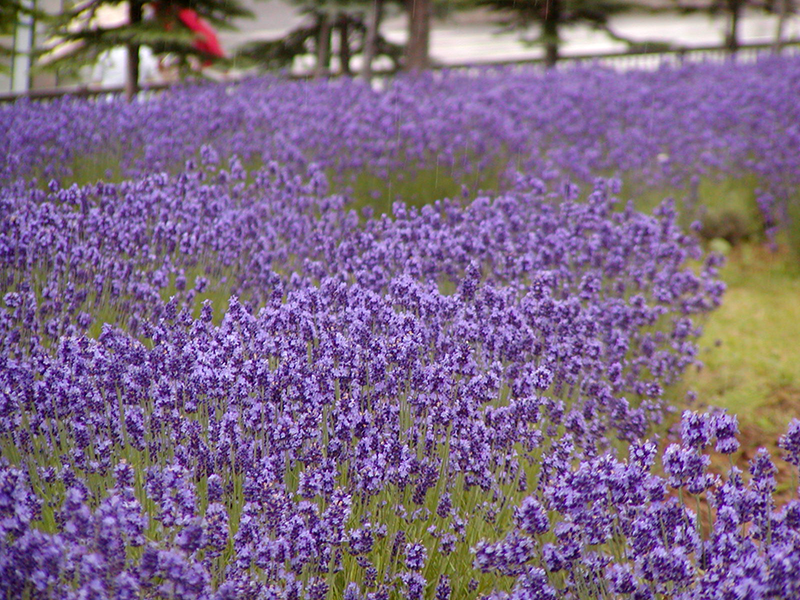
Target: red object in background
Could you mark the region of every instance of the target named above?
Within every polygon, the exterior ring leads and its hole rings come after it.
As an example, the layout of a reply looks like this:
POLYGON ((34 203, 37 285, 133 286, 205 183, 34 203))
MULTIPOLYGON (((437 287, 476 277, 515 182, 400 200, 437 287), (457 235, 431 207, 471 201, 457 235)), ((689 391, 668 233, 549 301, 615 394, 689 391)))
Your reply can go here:
MULTIPOLYGON (((225 58, 225 53, 220 44, 213 28, 193 10, 188 8, 183 8, 178 11, 178 19, 188 28, 197 34, 195 40, 192 45, 198 50, 210 56, 217 58, 225 58)), ((208 66, 213 62, 207 59, 202 65, 208 66)))
MULTIPOLYGON (((205 55, 216 58, 224 58, 226 55, 220 44, 215 31, 208 22, 199 16, 192 8, 178 8, 175 4, 169 3, 165 5, 157 1, 152 3, 156 16, 164 21, 165 30, 171 30, 175 15, 182 24, 196 34, 192 46, 205 55)), ((207 59, 203 62, 203 66, 208 66, 212 64, 211 60, 207 59)))

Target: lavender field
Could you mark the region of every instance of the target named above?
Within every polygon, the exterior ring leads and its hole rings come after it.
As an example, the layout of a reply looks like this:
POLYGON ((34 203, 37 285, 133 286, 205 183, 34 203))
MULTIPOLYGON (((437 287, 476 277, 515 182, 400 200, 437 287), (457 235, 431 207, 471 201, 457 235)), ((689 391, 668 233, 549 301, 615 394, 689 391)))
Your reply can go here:
POLYGON ((755 64, 699 64, 647 73, 588 68, 548 72, 505 70, 393 79, 377 92, 361 81, 295 82, 261 78, 234 85, 190 85, 135 102, 73 100, 0 106, 0 219, 0 595, 5 598, 324 599, 788 599, 800 597, 799 419, 779 438, 780 458, 759 450, 744 471, 730 458, 739 450, 737 414, 720 409, 688 411, 670 428, 684 401, 671 392, 697 362, 703 322, 725 301, 721 256, 707 249, 741 241, 800 250, 800 61, 768 57, 755 64), (788 461, 795 475, 789 483, 776 480, 776 461, 788 461), (790 499, 776 497, 779 484, 790 488, 790 499))

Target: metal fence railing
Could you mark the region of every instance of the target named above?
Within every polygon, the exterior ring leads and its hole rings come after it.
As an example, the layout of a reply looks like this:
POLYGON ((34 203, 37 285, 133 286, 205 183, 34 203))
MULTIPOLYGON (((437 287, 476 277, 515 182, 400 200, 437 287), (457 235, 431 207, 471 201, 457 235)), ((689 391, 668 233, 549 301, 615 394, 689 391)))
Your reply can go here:
MULTIPOLYGON (((655 69, 664 64, 676 66, 687 62, 718 61, 732 60, 732 56, 726 49, 719 46, 698 46, 652 51, 635 51, 611 52, 586 55, 566 55, 559 58, 558 68, 568 68, 574 66, 597 64, 621 70, 634 69, 655 69)), ((49 100, 68 96, 84 98, 97 98, 112 97, 124 94, 124 87, 74 86, 49 89, 34 89, 18 93, 0 93, 0 102, 13 102, 20 99, 49 100)), ((544 66, 543 58, 524 59, 433 65, 432 69, 453 70, 477 73, 488 68, 510 66, 544 66)), ((745 43, 740 46, 734 60, 741 62, 751 62, 775 51, 772 43, 745 43)), ((800 40, 791 40, 782 43, 781 54, 785 56, 800 56, 800 40)), ((175 83, 156 83, 141 86, 140 93, 145 94, 162 91, 171 87, 175 83)), ((312 76, 300 74, 287 76, 296 79, 304 79, 312 76)), ((395 73, 376 71, 375 76, 387 76, 395 73)), ((238 80, 232 79, 227 82, 234 85, 238 80)))
MULTIPOLYGON (((668 49, 626 51, 560 56, 558 64, 558 68, 583 65, 598 64, 619 69, 654 69, 664 64, 678 66, 687 62, 697 62, 708 61, 723 62, 732 58, 728 50, 718 45, 679 47, 668 49)), ((476 69, 488 67, 538 65, 544 65, 544 58, 527 58, 487 62, 452 64, 445 65, 449 69, 476 69)), ((752 62, 775 51, 773 43, 745 43, 740 45, 734 60, 740 62, 752 62)), ((781 44, 781 56, 800 56, 800 40, 789 40, 781 44)))

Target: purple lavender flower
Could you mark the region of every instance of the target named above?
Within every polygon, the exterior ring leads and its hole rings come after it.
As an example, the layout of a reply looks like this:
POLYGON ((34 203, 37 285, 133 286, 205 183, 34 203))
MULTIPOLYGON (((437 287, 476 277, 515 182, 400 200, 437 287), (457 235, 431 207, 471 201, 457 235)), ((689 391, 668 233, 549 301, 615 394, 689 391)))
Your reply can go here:
POLYGON ((702 450, 709 444, 714 433, 712 416, 706 413, 702 413, 692 412, 687 410, 683 413, 681 421, 681 438, 684 445, 697 450, 702 450))
POLYGON ((682 549, 676 548, 671 550, 661 547, 657 547, 642 560, 642 571, 645 578, 660 584, 672 583, 678 589, 685 588, 689 586, 695 573, 695 569, 689 558, 682 549))
POLYGON ((699 493, 711 484, 711 480, 705 476, 705 470, 710 463, 710 458, 705 455, 698 454, 696 450, 683 447, 677 444, 672 444, 665 451, 663 457, 664 470, 669 477, 669 485, 678 488, 688 484, 691 489, 692 493, 699 493))
POLYGON ((425 578, 420 573, 414 572, 403 572, 399 576, 406 588, 406 597, 410 600, 422 600, 427 582, 425 578))
POLYGON ((636 582, 630 565, 615 563, 606 568, 606 574, 609 584, 609 591, 616 594, 632 594, 636 589, 636 582))
POLYGON ((534 379, 533 384, 536 389, 541 390, 546 390, 552 385, 554 377, 552 370, 546 366, 540 366, 534 374, 534 379))
POLYGON ((371 551, 374 541, 374 537, 371 525, 366 523, 363 527, 351 530, 349 533, 349 540, 350 552, 355 555, 366 554, 371 551))
POLYGON ((800 467, 800 419, 793 419, 786 433, 779 438, 778 445, 785 453, 785 459, 796 467, 800 467))
POLYGON ((423 544, 407 544, 405 551, 405 564, 407 568, 413 571, 421 571, 427 560, 427 550, 423 544))
POLYGON ((546 512, 537 499, 533 496, 528 496, 523 501, 520 507, 515 510, 516 514, 515 516, 518 527, 530 535, 535 535, 544 533, 548 531, 550 527, 550 523, 546 512))
POLYGON ((517 581, 510 598, 516 600, 556 600, 558 596, 555 589, 551 586, 544 570, 536 567, 530 567, 517 581))
POLYGON ((714 434, 716 438, 716 451, 725 454, 731 454, 737 451, 739 447, 739 443, 736 437, 739 433, 738 426, 738 419, 736 415, 730 415, 725 412, 717 412, 713 418, 713 422, 714 434))
POLYGON ((435 594, 435 600, 450 600, 451 596, 452 590, 449 577, 446 575, 440 575, 439 580, 436 587, 435 594))
POLYGON ((345 592, 344 590, 343 600, 362 600, 363 596, 359 587, 355 582, 349 582, 346 587, 345 592))
POLYGON ((182 528, 175 539, 175 544, 185 552, 190 555, 202 547, 206 545, 205 533, 202 527, 199 523, 189 523, 182 528))

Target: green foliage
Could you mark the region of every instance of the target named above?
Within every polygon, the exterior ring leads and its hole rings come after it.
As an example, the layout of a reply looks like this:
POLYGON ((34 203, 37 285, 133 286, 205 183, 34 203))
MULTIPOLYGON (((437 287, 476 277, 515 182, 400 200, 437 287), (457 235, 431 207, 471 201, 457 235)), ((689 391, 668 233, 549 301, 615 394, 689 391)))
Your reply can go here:
POLYGON ((507 24, 519 28, 526 28, 532 25, 538 24, 548 19, 552 11, 558 11, 560 23, 567 25, 578 23, 587 23, 600 26, 607 24, 609 17, 629 10, 638 5, 624 0, 471 0, 472 3, 500 12, 507 24))
POLYGON ((727 29, 724 35, 725 49, 732 53, 736 53, 740 45, 739 37, 741 21, 746 11, 755 10, 777 15, 781 22, 776 32, 776 38, 781 37, 785 19, 787 15, 796 13, 798 9, 796 0, 712 0, 707 3, 697 3, 685 0, 673 0, 675 8, 682 14, 691 14, 701 12, 707 13, 711 16, 724 15, 727 21, 727 29))
POLYGON ((786 206, 788 220, 787 241, 790 249, 797 264, 800 264, 800 193, 796 193, 787 199, 786 206))
POLYGON ((193 46, 196 36, 177 19, 177 10, 184 8, 193 9, 198 16, 217 28, 232 29, 230 19, 238 17, 251 17, 252 13, 241 6, 237 0, 183 0, 179 3, 171 1, 152 3, 136 0, 128 2, 128 14, 125 22, 111 25, 101 25, 95 17, 100 8, 119 6, 122 0, 77 0, 68 5, 60 14, 53 18, 50 29, 54 41, 43 51, 53 56, 44 60, 47 67, 73 71, 97 61, 103 53, 119 46, 145 46, 151 48, 156 55, 173 54, 183 63, 191 56, 207 59, 207 55, 193 46))
POLYGON ((744 244, 731 249, 721 275, 728 287, 723 304, 708 317, 700 343, 701 351, 698 357, 704 364, 702 369, 688 371, 673 391, 677 400, 687 390, 695 391, 704 404, 726 408, 738 415, 743 424, 761 428, 769 437, 784 429, 800 402, 800 348, 796 341, 800 335, 800 267, 784 245, 776 253, 759 244, 744 244), (792 405, 788 413, 786 404, 790 400, 792 405))
POLYGON ((653 12, 655 9, 627 0, 458 0, 465 6, 479 6, 499 13, 501 21, 508 29, 517 30, 523 34, 523 41, 532 45, 543 45, 546 50, 546 61, 550 67, 556 62, 561 41, 560 34, 563 27, 584 24, 603 31, 613 40, 626 43, 630 51, 639 51, 643 48, 656 48, 665 49, 670 46, 661 42, 645 42, 632 40, 612 31, 609 20, 614 16, 633 10, 653 12), (538 34, 532 38, 527 36, 531 26, 539 26, 538 34))
MULTIPOLYGON (((440 164, 438 160, 430 160, 428 165, 422 169, 390 173, 384 178, 364 171, 346 174, 337 184, 336 174, 332 170, 328 175, 336 191, 346 193, 353 199, 352 205, 356 210, 369 206, 378 214, 391 214, 393 203, 400 200, 411 206, 421 207, 443 198, 459 198, 465 196, 473 198, 483 190, 497 190, 502 188, 503 161, 499 160, 483 168, 476 168, 465 176, 458 176, 453 166, 440 164)), ((464 161, 469 164, 473 164, 470 158, 465 156, 464 161)))
POLYGON ((0 0, 0 35, 8 35, 12 34, 14 29, 13 25, 18 21, 20 15, 31 13, 32 10, 18 0, 0 0))
MULTIPOLYGON (((16 25, 22 17, 35 18, 41 19, 45 16, 32 5, 30 6, 18 0, 0 0, 0 36, 13 36, 16 25)), ((13 56, 14 52, 13 48, 5 44, 0 41, 0 73, 9 73, 10 69, 6 63, 7 59, 13 56)))
MULTIPOLYGON (((244 45, 236 52, 238 57, 264 70, 287 68, 291 66, 296 57, 307 55, 316 55, 321 25, 316 17, 312 24, 299 26, 280 38, 272 40, 255 41, 244 45)), ((364 39, 367 31, 362 15, 341 13, 334 18, 332 31, 341 35, 341 31, 346 27, 350 56, 364 52, 364 39)), ((393 43, 379 34, 376 40, 376 56, 386 56, 392 61, 395 70, 399 69, 404 50, 402 45, 393 43)))
MULTIPOLYGON (((331 60, 331 37, 337 36, 340 68, 343 73, 350 73, 350 57, 365 53, 367 42, 367 17, 372 3, 365 0, 355 0, 351 2, 327 2, 323 0, 297 1, 309 20, 277 39, 253 41, 243 46, 237 51, 237 58, 265 70, 289 68, 297 57, 308 55, 327 63, 331 60)), ((388 57, 392 62, 395 70, 399 70, 405 47, 388 40, 377 31, 373 58, 380 56, 388 57)), ((323 64, 327 70, 331 65, 323 64)))
POLYGON ((758 188, 762 185, 757 176, 751 175, 736 177, 728 173, 712 173, 695 178, 687 187, 653 186, 638 180, 634 173, 623 177, 622 197, 634 199, 638 210, 651 211, 666 197, 672 197, 678 201, 680 208, 680 223, 688 230, 695 220, 701 224, 700 235, 706 240, 720 238, 732 245, 745 241, 764 241, 764 222, 756 200, 758 188))

